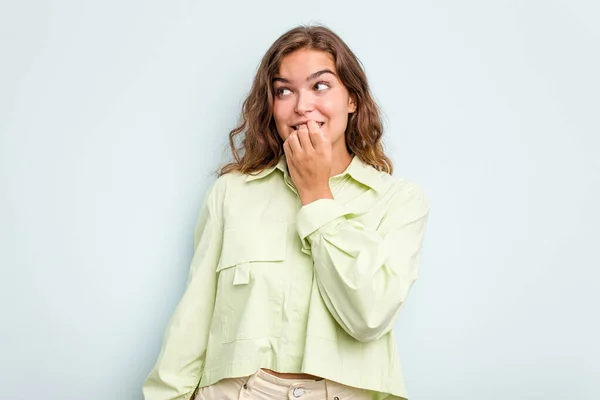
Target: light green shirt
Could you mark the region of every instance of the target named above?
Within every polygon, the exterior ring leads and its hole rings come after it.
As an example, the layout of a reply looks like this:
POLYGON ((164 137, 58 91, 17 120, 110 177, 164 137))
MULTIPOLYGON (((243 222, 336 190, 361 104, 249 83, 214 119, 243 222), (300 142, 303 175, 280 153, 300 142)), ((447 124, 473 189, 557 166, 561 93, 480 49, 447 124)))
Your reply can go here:
POLYGON ((195 232, 195 247, 186 290, 169 323, 158 360, 143 385, 145 400, 189 400, 197 386, 208 386, 224 378, 250 375, 262 367, 282 372, 308 373, 351 386, 372 390, 374 399, 407 398, 393 331, 396 318, 417 276, 429 205, 421 187, 406 179, 393 177, 366 164, 355 155, 344 173, 329 178, 334 199, 321 199, 303 206, 291 180, 284 155, 276 166, 253 176, 234 172, 219 177, 208 190, 195 232))

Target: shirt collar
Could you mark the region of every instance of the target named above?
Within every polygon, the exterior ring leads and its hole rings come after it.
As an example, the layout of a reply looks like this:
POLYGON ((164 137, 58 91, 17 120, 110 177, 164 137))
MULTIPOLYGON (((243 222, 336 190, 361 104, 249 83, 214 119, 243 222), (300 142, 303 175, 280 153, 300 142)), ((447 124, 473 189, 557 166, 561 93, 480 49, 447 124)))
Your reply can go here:
MULTIPOLYGON (((350 163, 345 171, 335 176, 336 177, 342 177, 349 174, 355 180, 377 191, 382 190, 382 173, 370 165, 363 162, 358 156, 354 155, 350 163)), ((288 175, 287 163, 286 160, 285 155, 282 155, 277 164, 273 167, 268 168, 255 175, 247 175, 245 181, 248 182, 263 178, 269 175, 277 169, 281 170, 286 175, 288 175)))
POLYGON ((286 176, 288 174, 287 165, 285 155, 282 155, 279 160, 277 164, 273 167, 268 168, 256 174, 252 175, 247 175, 245 181, 248 182, 263 178, 267 176, 277 169, 281 170, 286 176))
POLYGON ((364 162, 356 155, 354 155, 352 160, 348 167, 341 175, 348 174, 355 180, 379 192, 383 190, 383 185, 382 172, 379 171, 372 166, 364 162))

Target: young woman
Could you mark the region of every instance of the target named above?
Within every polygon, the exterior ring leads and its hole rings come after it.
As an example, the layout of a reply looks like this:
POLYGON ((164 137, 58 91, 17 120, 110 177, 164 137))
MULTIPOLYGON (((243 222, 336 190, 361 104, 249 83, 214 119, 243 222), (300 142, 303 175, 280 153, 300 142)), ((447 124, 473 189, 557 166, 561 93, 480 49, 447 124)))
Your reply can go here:
POLYGON ((406 395, 393 332, 395 320, 417 275, 429 205, 421 187, 409 180, 391 176, 392 164, 381 148, 382 124, 364 73, 355 55, 335 33, 324 27, 297 27, 280 36, 265 54, 243 107, 241 124, 229 134, 234 161, 224 167, 206 195, 195 233, 195 247, 187 288, 167 328, 159 359, 143 385, 145 400, 232 399, 402 399, 406 395), (237 148, 235 136, 243 134, 243 139, 237 148))

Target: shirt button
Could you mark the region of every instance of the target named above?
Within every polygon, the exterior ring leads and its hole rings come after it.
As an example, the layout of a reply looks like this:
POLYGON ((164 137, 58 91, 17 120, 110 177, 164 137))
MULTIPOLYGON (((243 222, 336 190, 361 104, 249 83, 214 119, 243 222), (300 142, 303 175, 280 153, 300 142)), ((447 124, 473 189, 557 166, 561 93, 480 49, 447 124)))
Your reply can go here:
POLYGON ((301 397, 305 392, 303 388, 295 388, 293 391, 293 395, 297 398, 301 397))

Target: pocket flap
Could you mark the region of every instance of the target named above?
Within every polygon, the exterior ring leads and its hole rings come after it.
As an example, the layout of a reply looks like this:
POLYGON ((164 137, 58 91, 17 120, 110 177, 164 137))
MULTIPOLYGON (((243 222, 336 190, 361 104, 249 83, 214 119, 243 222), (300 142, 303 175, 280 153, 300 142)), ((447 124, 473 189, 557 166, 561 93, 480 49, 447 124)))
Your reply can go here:
POLYGON ((286 222, 270 221, 268 222, 257 222, 256 224, 248 223, 227 225, 224 230, 223 244, 221 256, 216 272, 240 264, 252 262, 262 262, 285 261, 286 249, 287 226, 286 222))

